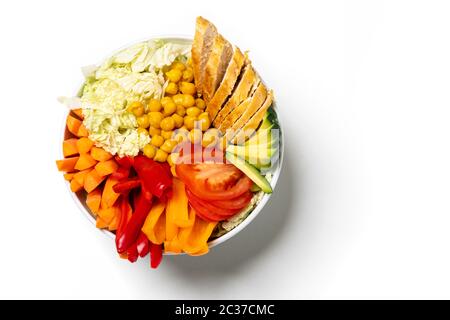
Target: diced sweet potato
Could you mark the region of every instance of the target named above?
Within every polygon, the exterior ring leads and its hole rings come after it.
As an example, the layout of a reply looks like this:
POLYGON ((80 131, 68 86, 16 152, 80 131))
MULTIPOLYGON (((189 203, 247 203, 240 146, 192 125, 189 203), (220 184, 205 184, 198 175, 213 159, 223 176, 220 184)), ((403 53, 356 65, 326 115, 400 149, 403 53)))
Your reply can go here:
POLYGON ((78 155, 77 157, 73 157, 67 158, 61 160, 57 160, 56 163, 58 170, 64 172, 73 172, 75 168, 75 166, 79 159, 78 155))
POLYGON ((112 173, 116 172, 119 166, 118 165, 114 159, 110 159, 110 160, 98 162, 95 167, 95 168, 100 175, 104 176, 112 174, 112 173))
POLYGON ((78 132, 80 127, 82 124, 82 122, 78 119, 71 115, 68 115, 66 122, 67 127, 68 129, 73 135, 78 136, 78 132))
POLYGON ((64 141, 63 142, 63 153, 64 157, 67 157, 72 156, 78 154, 77 141, 77 139, 75 138, 71 138, 64 141))
POLYGON ((120 210, 113 218, 108 227, 109 230, 112 231, 117 230, 119 224, 120 218, 120 214, 121 216, 120 210))
POLYGON ((98 213, 98 216, 105 222, 109 225, 113 219, 116 215, 120 215, 120 208, 116 207, 112 207, 110 208, 101 208, 98 213))
POLYGON ((76 109, 72 109, 72 112, 81 120, 85 119, 84 118, 83 114, 82 113, 82 109, 80 108, 76 109))
POLYGON ((87 153, 90 151, 94 144, 95 143, 88 138, 86 137, 81 137, 81 138, 77 140, 77 147, 78 151, 80 154, 87 153))
POLYGON ((87 154, 81 154, 74 168, 81 171, 82 170, 88 169, 92 167, 97 164, 97 162, 91 155, 87 154))
POLYGON ((113 187, 113 186, 119 182, 119 180, 110 176, 106 181, 103 189, 101 203, 101 208, 109 208, 113 206, 120 195, 119 193, 114 192, 113 187))
POLYGON ((84 186, 84 181, 86 176, 92 169, 87 169, 78 172, 74 174, 73 178, 79 185, 84 186))
POLYGON ((99 189, 95 189, 95 190, 87 194, 86 203, 91 212, 97 215, 100 208, 101 198, 102 191, 99 189))
POLYGON ((84 125, 85 124, 81 124, 78 130, 77 135, 79 137, 87 137, 89 136, 89 132, 88 131, 84 125))
POLYGON ((84 183, 84 189, 89 193, 99 186, 105 178, 105 177, 100 176, 94 168, 93 170, 88 173, 85 178, 84 183))
POLYGON ((112 155, 108 152, 106 151, 102 148, 96 147, 92 147, 91 151, 91 155, 95 160, 100 161, 106 161, 112 158, 112 155))
POLYGON ((72 179, 70 183, 70 187, 72 192, 76 192, 80 191, 83 187, 83 185, 79 184, 78 183, 75 179, 72 179))
POLYGON ((103 229, 108 227, 108 223, 107 223, 102 219, 98 216, 97 215, 96 222, 96 227, 100 229, 103 229))
POLYGON ((70 181, 72 180, 75 173, 66 173, 65 175, 64 173, 64 178, 66 181, 70 181))

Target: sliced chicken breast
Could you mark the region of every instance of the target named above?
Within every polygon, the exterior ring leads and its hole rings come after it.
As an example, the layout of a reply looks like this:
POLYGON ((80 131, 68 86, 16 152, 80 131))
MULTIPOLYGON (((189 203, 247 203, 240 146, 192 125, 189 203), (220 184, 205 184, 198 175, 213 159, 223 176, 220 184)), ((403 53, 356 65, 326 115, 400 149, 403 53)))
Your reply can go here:
POLYGON ((215 38, 214 42, 212 46, 208 61, 207 61, 204 75, 202 91, 203 97, 207 105, 212 98, 223 78, 231 59, 233 52, 232 46, 224 37, 219 34, 215 38))
POLYGON ((210 119, 215 119, 216 116, 226 100, 230 95, 234 87, 241 72, 245 60, 245 56, 238 47, 234 47, 233 55, 224 75, 223 79, 218 88, 214 94, 212 98, 208 103, 206 110, 209 113, 210 119))
POLYGON ((263 104, 258 110, 247 122, 237 133, 235 136, 229 139, 233 144, 241 144, 246 141, 249 137, 253 135, 256 130, 259 126, 265 115, 268 109, 272 105, 273 99, 273 92, 274 91, 270 90, 263 104))
POLYGON ((223 122, 228 115, 250 95, 253 86, 256 88, 258 78, 250 62, 247 60, 238 80, 233 92, 225 104, 220 110, 217 115, 213 120, 213 127, 217 128, 221 127, 223 122))
POLYGON ((197 89, 198 95, 202 93, 204 75, 206 64, 209 58, 212 46, 216 37, 218 33, 216 27, 212 23, 200 16, 196 19, 196 30, 192 46, 191 54, 192 58, 192 62, 195 84, 197 89))

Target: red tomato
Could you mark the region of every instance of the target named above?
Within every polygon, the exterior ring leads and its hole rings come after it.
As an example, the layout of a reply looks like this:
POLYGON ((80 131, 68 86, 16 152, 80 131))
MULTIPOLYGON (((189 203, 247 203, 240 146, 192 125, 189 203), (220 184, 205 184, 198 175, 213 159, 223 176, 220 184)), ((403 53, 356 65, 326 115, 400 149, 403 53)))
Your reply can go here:
POLYGON ((241 208, 235 209, 221 208, 213 205, 211 201, 202 200, 202 199, 196 196, 188 189, 186 189, 186 193, 188 198, 191 203, 196 203, 195 207, 201 206, 209 212, 213 213, 218 216, 219 216, 220 220, 224 220, 232 216, 241 210, 239 209, 241 208))
POLYGON ((201 199, 206 200, 229 200, 237 197, 249 190, 253 183, 253 182, 238 169, 234 166, 229 164, 221 164, 201 163, 199 164, 178 164, 176 167, 177 176, 184 182, 192 193, 201 199))
POLYGON ((247 192, 236 198, 235 198, 228 200, 217 200, 211 201, 211 204, 218 207, 232 209, 242 209, 248 205, 251 200, 253 196, 253 194, 249 191, 247 191, 247 192))

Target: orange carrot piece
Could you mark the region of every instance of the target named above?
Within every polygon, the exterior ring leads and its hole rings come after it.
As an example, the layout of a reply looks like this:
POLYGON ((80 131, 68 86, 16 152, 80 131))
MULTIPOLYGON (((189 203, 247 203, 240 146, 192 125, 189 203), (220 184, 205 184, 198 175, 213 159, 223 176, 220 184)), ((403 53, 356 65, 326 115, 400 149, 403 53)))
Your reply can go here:
POLYGON ((72 180, 75 173, 66 173, 65 175, 64 173, 64 178, 66 181, 70 181, 72 180))
POLYGON ((98 162, 95 167, 99 174, 103 176, 109 175, 117 171, 117 170, 119 166, 118 165, 114 159, 110 159, 110 160, 98 162))
POLYGON ((117 230, 119 224, 120 218, 120 216, 121 214, 119 209, 119 213, 114 216, 109 225, 108 228, 111 231, 113 231, 117 230))
POLYGON ((72 192, 76 192, 80 191, 83 187, 84 186, 80 184, 74 179, 72 179, 70 183, 70 187, 72 192))
POLYGON ((74 117, 69 114, 67 118, 66 123, 68 129, 73 135, 78 136, 78 132, 80 127, 82 124, 82 122, 78 119, 74 117))
POLYGON ((77 132, 77 136, 80 137, 87 137, 89 136, 89 132, 88 131, 84 125, 85 124, 81 124, 77 132))
POLYGON ((71 138, 64 141, 63 142, 63 153, 64 157, 67 157, 72 156, 78 154, 77 141, 77 139, 75 138, 71 138))
POLYGON ((96 227, 100 229, 103 229, 108 227, 108 223, 107 223, 102 219, 98 216, 97 215, 96 222, 96 227))
POLYGON ((84 181, 84 189, 89 193, 99 186, 105 178, 105 177, 100 176, 95 169, 94 169, 87 174, 84 181))
POLYGON ((113 207, 109 208, 101 208, 98 213, 98 216, 109 225, 113 219, 116 215, 120 215, 120 208, 116 207, 113 207))
POLYGON ((80 171, 83 170, 90 168, 97 164, 97 162, 91 155, 87 154, 81 154, 75 166, 75 169, 80 170, 80 171))
POLYGON ((119 179, 115 178, 114 178, 110 176, 106 181, 103 190, 101 202, 101 207, 104 208, 109 208, 113 206, 120 195, 119 193, 114 192, 113 187, 113 186, 119 182, 119 179))
POLYGON ((75 168, 75 166, 79 159, 78 155, 77 157, 73 157, 67 158, 60 160, 56 160, 56 164, 59 171, 68 172, 73 172, 75 168))
POLYGON ((100 210, 101 197, 102 191, 99 189, 95 189, 95 190, 87 194, 86 201, 86 203, 88 207, 93 214, 98 214, 99 208, 100 210))
POLYGON ((80 171, 74 174, 73 178, 79 185, 84 186, 85 176, 93 169, 87 169, 80 171))
POLYGON ((95 160, 100 161, 106 161, 112 158, 112 155, 108 152, 106 151, 102 148, 96 147, 92 147, 91 151, 91 155, 95 160))
POLYGON ((90 151, 94 144, 95 143, 88 138, 86 137, 81 137, 81 138, 77 140, 77 147, 78 151, 81 155, 83 153, 87 153, 90 151))
POLYGON ((82 113, 82 109, 80 108, 76 109, 72 109, 72 111, 79 119, 83 120, 84 118, 83 114, 82 113))

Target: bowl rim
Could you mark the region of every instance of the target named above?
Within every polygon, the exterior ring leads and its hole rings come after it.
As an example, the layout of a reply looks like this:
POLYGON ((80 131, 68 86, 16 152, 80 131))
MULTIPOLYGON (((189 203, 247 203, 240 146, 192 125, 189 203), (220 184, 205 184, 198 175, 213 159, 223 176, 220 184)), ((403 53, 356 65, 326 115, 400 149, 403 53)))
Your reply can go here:
MULTIPOLYGON (((234 228, 221 236, 214 239, 208 242, 208 246, 210 249, 219 245, 230 239, 240 232, 250 224, 263 209, 276 189, 276 186, 280 176, 283 164, 285 139, 283 131, 283 122, 276 103, 275 98, 271 106, 275 111, 279 127, 279 137, 280 141, 279 150, 279 157, 275 168, 271 171, 272 175, 270 183, 273 191, 270 194, 264 193, 262 198, 244 220, 234 228)), ((118 48, 94 65, 99 65, 104 61, 113 55, 122 50, 139 43, 156 39, 158 39, 187 42, 192 42, 192 37, 185 34, 165 34, 161 35, 155 35, 131 42, 118 48)), ((115 236, 114 233, 106 229, 100 229, 95 227, 96 223, 96 220, 93 215, 80 198, 79 193, 72 192, 70 189, 70 184, 66 182, 66 187, 80 211, 82 211, 84 216, 94 225, 95 229, 104 235, 114 240, 115 236)), ((66 121, 67 113, 64 113, 61 128, 61 136, 65 139, 67 134, 66 121)), ((75 93, 76 97, 86 81, 83 81, 75 93)), ((164 255, 184 255, 185 253, 176 254, 164 252, 164 255)), ((60 153, 62 156, 62 147, 60 153)))

